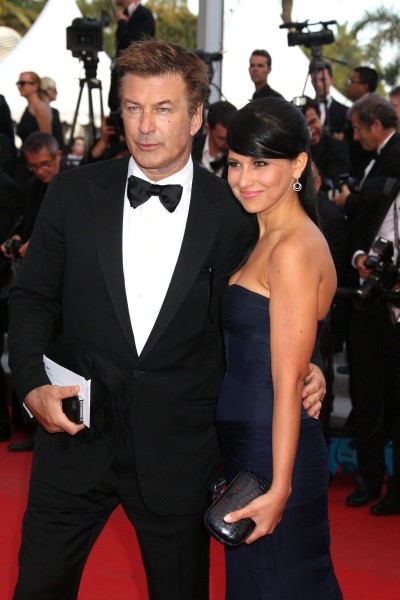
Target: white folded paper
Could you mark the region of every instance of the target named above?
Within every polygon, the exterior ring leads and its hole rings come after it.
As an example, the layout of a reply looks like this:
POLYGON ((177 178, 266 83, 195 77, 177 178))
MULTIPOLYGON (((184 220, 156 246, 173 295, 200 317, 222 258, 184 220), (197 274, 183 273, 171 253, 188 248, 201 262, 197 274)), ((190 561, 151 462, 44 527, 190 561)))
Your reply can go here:
POLYGON ((83 422, 89 429, 90 425, 90 404, 91 380, 86 380, 81 376, 53 361, 44 355, 43 357, 46 373, 53 385, 64 386, 70 386, 79 385, 80 389, 78 396, 83 399, 83 422))

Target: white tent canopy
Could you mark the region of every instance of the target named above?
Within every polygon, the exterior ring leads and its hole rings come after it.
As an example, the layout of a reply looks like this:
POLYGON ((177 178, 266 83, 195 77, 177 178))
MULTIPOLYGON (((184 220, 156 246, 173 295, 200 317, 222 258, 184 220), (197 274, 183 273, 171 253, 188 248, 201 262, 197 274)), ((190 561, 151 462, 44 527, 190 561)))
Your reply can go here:
MULTIPOLYGON (((71 24, 73 19, 82 16, 74 0, 49 0, 31 28, 11 52, 0 64, 0 93, 4 95, 10 108, 14 120, 18 121, 26 106, 26 100, 20 96, 16 85, 20 72, 31 71, 37 72, 40 77, 49 76, 57 82, 58 97, 54 105, 60 112, 61 119, 71 123, 76 109, 80 87, 80 78, 86 78, 83 63, 77 58, 72 57, 72 53, 66 49, 66 28, 71 24)), ((103 99, 107 107, 107 102, 110 74, 110 60, 105 52, 100 52, 97 73, 97 77, 101 80, 103 88, 103 99)), ((79 109, 78 122, 83 125, 88 123, 89 118, 87 85, 85 84, 79 109)), ((94 89, 92 93, 95 117, 99 118, 100 112, 99 89, 94 89)))

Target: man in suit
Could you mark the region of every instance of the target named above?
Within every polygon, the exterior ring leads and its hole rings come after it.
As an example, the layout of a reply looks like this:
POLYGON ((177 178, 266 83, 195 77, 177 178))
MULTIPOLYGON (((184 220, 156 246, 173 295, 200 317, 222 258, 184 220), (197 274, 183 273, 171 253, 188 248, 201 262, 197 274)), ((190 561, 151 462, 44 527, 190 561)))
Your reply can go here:
POLYGON ((270 53, 263 49, 255 49, 250 56, 249 71, 250 77, 255 86, 255 90, 251 99, 256 99, 273 96, 278 97, 283 97, 280 93, 272 89, 268 83, 268 77, 272 69, 272 61, 270 53))
POLYGON ((335 135, 339 134, 342 135, 345 129, 347 112, 348 108, 333 98, 331 94, 331 88, 333 84, 333 75, 332 66, 328 63, 314 63, 312 60, 310 67, 311 80, 316 93, 316 100, 320 106, 321 119, 325 132, 335 135))
POLYGON ((230 119, 237 110, 235 106, 226 101, 219 101, 210 105, 206 119, 205 133, 200 133, 196 135, 193 141, 192 152, 192 158, 209 171, 227 180, 227 130, 230 119))
MULTIPOLYGON (((353 135, 355 140, 359 141, 363 149, 373 151, 376 157, 372 159, 365 169, 363 178, 359 186, 360 190, 365 180, 377 177, 400 177, 400 134, 396 133, 397 116, 389 101, 374 93, 369 93, 361 97, 350 109, 349 114, 354 132, 353 135)), ((360 197, 358 191, 351 190, 347 185, 343 185, 340 193, 334 197, 335 203, 345 210, 348 217, 352 219, 356 217, 360 201, 360 197)))
MULTIPOLYGON (((353 69, 347 82, 347 95, 354 103, 365 95, 365 94, 375 92, 378 84, 378 74, 376 70, 370 67, 361 66, 353 69)), ((350 174, 354 179, 361 180, 365 169, 374 156, 372 152, 363 148, 358 140, 354 139, 354 132, 351 123, 348 117, 346 125, 344 136, 349 149, 351 167, 350 174)))
POLYGON ((360 194, 361 198, 353 242, 354 253, 352 263, 360 277, 362 297, 354 301, 351 323, 351 365, 353 380, 358 468, 355 491, 347 497, 347 506, 360 507, 380 498, 385 476, 385 445, 388 439, 392 441, 393 459, 393 473, 389 479, 386 493, 379 502, 371 506, 370 513, 376 516, 400 515, 400 303, 392 304, 384 296, 384 292, 400 285, 399 269, 389 284, 382 275, 381 284, 371 277, 373 269, 367 267, 367 255, 377 255, 374 249, 375 240, 381 237, 391 242, 394 248, 394 258, 389 256, 384 260, 385 265, 399 265, 399 231, 398 216, 400 212, 400 180, 383 177, 375 177, 366 180, 360 194), (364 288, 373 282, 369 292, 364 288))
POLYGON ((310 133, 310 142, 311 156, 323 178, 323 187, 327 188, 327 182, 336 189, 341 175, 348 172, 350 167, 349 157, 347 147, 344 141, 334 139, 330 134, 324 132, 320 116, 320 110, 318 102, 311 99, 307 99, 304 105, 300 107, 305 117, 310 133))
MULTIPOLYGON (((117 24, 115 35, 115 59, 126 48, 133 42, 141 39, 150 38, 155 36, 155 20, 151 11, 141 4, 140 0, 116 0, 116 5, 121 9, 116 11, 115 16, 117 24)), ((118 90, 118 79, 117 70, 114 65, 112 66, 108 104, 111 111, 115 111, 119 109, 118 90)))
MULTIPOLYGON (((50 185, 10 301, 9 359, 19 395, 39 423, 28 505, 24 520, 19 575, 14 600, 71 599, 77 596, 80 578, 88 553, 114 508, 120 503, 137 531, 151 600, 205 600, 208 596, 209 540, 202 526, 210 485, 217 475, 219 458, 213 412, 225 367, 219 323, 219 301, 230 274, 237 266, 255 232, 252 218, 242 212, 224 181, 191 162, 191 142, 200 127, 208 89, 207 65, 195 54, 162 41, 135 42, 118 57, 121 107, 127 143, 132 156, 85 166, 59 174, 50 185), (77 394, 79 388, 50 385, 43 366, 43 353, 92 381, 91 428, 72 423, 62 411, 62 399, 77 394), (63 332, 53 343, 52 321, 62 312, 63 332)), ((314 415, 320 410, 321 380, 314 367, 312 380, 303 391, 314 415)))

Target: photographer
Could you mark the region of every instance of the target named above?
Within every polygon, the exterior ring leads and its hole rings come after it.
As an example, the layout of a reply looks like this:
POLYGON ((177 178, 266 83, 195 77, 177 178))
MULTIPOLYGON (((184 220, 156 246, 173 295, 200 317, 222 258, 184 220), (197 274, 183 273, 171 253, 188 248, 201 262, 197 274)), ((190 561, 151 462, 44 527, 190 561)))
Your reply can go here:
POLYGON ((125 138, 122 119, 119 110, 113 112, 103 120, 100 138, 97 140, 89 150, 85 162, 90 163, 98 161, 127 155, 129 153, 125 138))
POLYGON ((305 104, 301 105, 300 108, 304 115, 310 132, 310 145, 311 155, 313 160, 317 166, 324 179, 323 184, 325 190, 329 189, 328 182, 335 188, 338 184, 340 175, 350 170, 350 163, 347 146, 345 142, 334 138, 331 134, 324 132, 320 112, 320 107, 317 101, 306 97, 305 104))
POLYGON ((400 180, 383 177, 366 179, 361 191, 358 215, 355 223, 353 265, 357 270, 361 284, 353 308, 350 333, 351 341, 350 351, 351 355, 352 386, 355 414, 358 469, 355 491, 347 497, 347 506, 360 507, 380 498, 385 475, 385 462, 384 451, 387 438, 393 442, 393 475, 389 479, 387 492, 379 502, 371 507, 371 515, 382 516, 400 514, 400 341, 399 302, 393 303, 393 292, 388 299, 388 292, 397 289, 400 281, 399 257, 400 180))
MULTIPOLYGON (((3 255, 11 260, 16 271, 19 261, 24 257, 28 247, 31 234, 49 183, 56 173, 60 172, 61 151, 56 140, 52 135, 42 132, 34 132, 27 137, 22 147, 22 151, 26 160, 29 169, 35 176, 29 181, 23 216, 17 227, 11 233, 9 230, 9 239, 5 240, 0 247, 3 255)), ((34 435, 27 440, 9 445, 9 451, 25 451, 32 450, 34 446, 34 435)))
MULTIPOLYGON (((353 131, 354 140, 358 140, 364 150, 372 150, 376 152, 376 156, 367 166, 358 188, 361 189, 365 181, 377 177, 400 177, 400 134, 396 133, 397 116, 389 101, 374 93, 368 93, 358 100, 349 110, 353 131)), ((339 193, 333 199, 336 204, 343 209, 348 217, 354 219, 357 214, 359 203, 359 193, 351 190, 345 183, 339 193)))

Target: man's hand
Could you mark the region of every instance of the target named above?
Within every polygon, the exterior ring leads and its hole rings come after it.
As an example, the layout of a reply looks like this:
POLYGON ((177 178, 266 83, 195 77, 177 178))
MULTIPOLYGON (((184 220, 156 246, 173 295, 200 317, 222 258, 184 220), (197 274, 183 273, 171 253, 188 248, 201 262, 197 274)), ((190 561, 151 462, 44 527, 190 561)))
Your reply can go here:
POLYGON ((63 432, 74 435, 85 428, 85 424, 78 425, 69 420, 62 410, 62 399, 77 395, 79 391, 79 386, 65 386, 45 385, 34 389, 25 397, 25 405, 45 430, 50 433, 58 433, 63 432))
POLYGON ((318 366, 311 364, 309 366, 309 373, 304 382, 304 387, 302 393, 303 405, 310 417, 318 418, 322 407, 322 402, 326 393, 326 382, 321 370, 318 366))
POLYGON ((350 190, 346 184, 343 184, 341 188, 340 193, 336 194, 332 197, 332 201, 340 208, 344 208, 348 197, 351 193, 350 190))
POLYGON ((365 279, 371 274, 372 270, 365 267, 365 263, 367 256, 367 254, 358 254, 354 260, 354 264, 355 264, 360 277, 364 279, 365 279))

